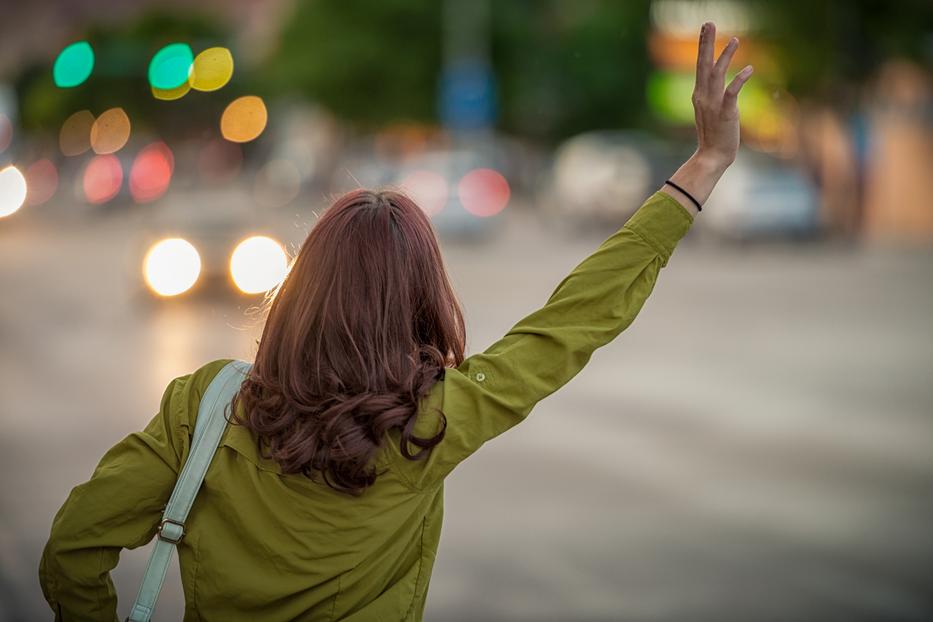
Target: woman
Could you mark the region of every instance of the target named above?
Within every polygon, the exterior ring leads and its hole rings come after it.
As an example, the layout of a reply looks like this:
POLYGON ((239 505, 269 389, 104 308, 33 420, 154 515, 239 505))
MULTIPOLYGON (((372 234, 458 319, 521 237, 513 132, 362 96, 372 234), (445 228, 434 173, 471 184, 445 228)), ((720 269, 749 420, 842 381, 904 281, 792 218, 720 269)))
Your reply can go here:
MULTIPOLYGON (((735 158, 740 136, 736 96, 752 70, 747 66, 725 87, 725 73, 738 44, 734 38, 714 63, 715 26, 707 23, 700 32, 694 104, 699 144, 695 154, 616 232, 560 282, 545 306, 524 318, 486 351, 464 358, 464 323, 430 224, 423 211, 401 193, 357 190, 339 199, 315 224, 271 305, 254 365, 234 403, 234 412, 188 519, 186 532, 178 547, 186 604, 185 620, 421 620, 440 535, 445 477, 481 445, 524 420, 536 404, 578 374, 596 349, 610 342, 634 320, 679 240, 684 236, 720 176, 735 158)), ((142 432, 130 434, 105 454, 89 481, 75 487, 55 518, 39 569, 43 593, 59 619, 115 620, 116 597, 110 575, 122 548, 137 548, 151 540, 189 449, 201 394, 227 360, 219 360, 175 380, 166 389, 159 412, 142 432)))

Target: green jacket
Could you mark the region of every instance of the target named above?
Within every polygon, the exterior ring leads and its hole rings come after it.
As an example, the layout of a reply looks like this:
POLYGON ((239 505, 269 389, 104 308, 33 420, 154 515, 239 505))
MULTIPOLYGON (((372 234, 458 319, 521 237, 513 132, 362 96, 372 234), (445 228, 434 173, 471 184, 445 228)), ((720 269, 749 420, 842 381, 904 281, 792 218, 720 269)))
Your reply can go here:
MULTIPOLYGON (((188 518, 186 534, 177 546, 186 606, 184 620, 255 621, 315 620, 373 621, 421 620, 442 527, 445 476, 486 442, 524 420, 538 402, 569 382, 586 364, 595 350, 611 341, 632 322, 653 289, 659 272, 694 220, 690 213, 666 193, 657 192, 623 225, 563 279, 544 306, 518 322, 503 338, 445 373, 422 402, 415 429, 420 436, 432 436, 441 426, 433 408, 442 408, 448 423, 446 436, 425 461, 409 461, 400 454, 398 431, 390 432, 376 465, 390 470, 359 498, 340 494, 299 474, 283 474, 277 463, 261 457, 249 432, 241 426, 228 426, 188 518)), ((229 360, 217 360, 168 384, 158 413, 142 431, 129 434, 104 454, 89 480, 74 488, 54 518, 38 571, 43 594, 59 620, 116 621, 116 595, 110 575, 122 549, 134 549, 150 542, 187 455, 200 398, 210 381, 229 360)))

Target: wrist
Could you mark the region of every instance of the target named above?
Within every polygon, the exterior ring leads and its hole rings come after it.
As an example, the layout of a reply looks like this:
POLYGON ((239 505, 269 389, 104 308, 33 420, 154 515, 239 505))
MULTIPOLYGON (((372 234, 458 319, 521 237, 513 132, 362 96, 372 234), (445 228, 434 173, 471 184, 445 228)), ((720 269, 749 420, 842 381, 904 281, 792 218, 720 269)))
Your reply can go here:
POLYGON ((688 161, 692 162, 696 169, 706 175, 714 176, 717 180, 733 162, 735 158, 730 158, 722 154, 705 149, 700 148, 695 151, 688 161))
POLYGON ((705 204, 717 182, 728 166, 723 157, 698 149, 669 179, 684 189, 701 204, 705 204))
POLYGON ((684 188, 677 183, 672 179, 668 179, 662 186, 661 191, 666 193, 676 201, 694 218, 698 215, 702 207, 698 200, 684 188))

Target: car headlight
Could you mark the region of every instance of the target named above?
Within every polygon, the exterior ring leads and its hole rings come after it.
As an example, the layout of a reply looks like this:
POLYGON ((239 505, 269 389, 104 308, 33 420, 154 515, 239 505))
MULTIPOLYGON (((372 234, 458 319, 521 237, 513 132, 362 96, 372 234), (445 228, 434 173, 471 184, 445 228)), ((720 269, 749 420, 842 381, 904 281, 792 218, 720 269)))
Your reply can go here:
POLYGON ((27 183, 23 174, 15 166, 8 166, 0 170, 0 217, 4 217, 14 213, 22 206, 26 199, 27 195, 27 183))
POLYGON ((283 248, 278 242, 271 238, 263 236, 254 236, 241 241, 232 253, 230 263, 230 272, 235 285, 243 292, 249 294, 255 294, 268 291, 276 287, 284 278, 288 269, 288 258, 283 248))
POLYGON ((180 294, 191 288, 198 279, 201 269, 201 259, 195 247, 189 242, 181 238, 168 238, 157 243, 150 248, 144 260, 144 276, 149 287, 158 295, 168 297, 180 294))

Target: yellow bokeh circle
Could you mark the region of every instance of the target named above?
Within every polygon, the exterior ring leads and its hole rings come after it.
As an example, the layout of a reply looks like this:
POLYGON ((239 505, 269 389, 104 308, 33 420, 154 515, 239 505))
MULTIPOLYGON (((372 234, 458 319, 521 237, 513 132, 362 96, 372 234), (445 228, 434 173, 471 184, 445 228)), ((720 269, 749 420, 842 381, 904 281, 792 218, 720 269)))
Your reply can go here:
POLYGON ((60 131, 59 142, 60 148, 64 156, 77 156, 87 151, 91 148, 90 137, 91 129, 95 120, 94 114, 87 110, 81 110, 70 115, 64 122, 60 131))
POLYGON ((191 90, 191 86, 187 81, 177 87, 172 89, 163 89, 152 86, 151 89, 153 96, 157 99, 164 101, 171 101, 179 99, 187 94, 191 90))
POLYGON ((111 108, 100 114, 91 126, 90 139, 91 146, 96 154, 111 154, 122 148, 128 140, 130 135, 130 121, 125 111, 121 108, 111 108))
POLYGON ((221 47, 215 47, 204 50, 195 57, 188 80, 192 89, 203 91, 213 91, 221 88, 229 82, 232 77, 234 68, 233 58, 229 49, 221 47))
POLYGON ((221 133, 224 138, 232 142, 243 143, 251 141, 258 137, 266 127, 268 115, 266 107, 262 99, 257 96, 243 96, 232 101, 223 112, 220 125, 221 133))

